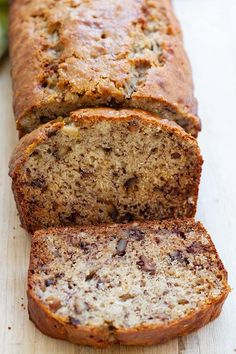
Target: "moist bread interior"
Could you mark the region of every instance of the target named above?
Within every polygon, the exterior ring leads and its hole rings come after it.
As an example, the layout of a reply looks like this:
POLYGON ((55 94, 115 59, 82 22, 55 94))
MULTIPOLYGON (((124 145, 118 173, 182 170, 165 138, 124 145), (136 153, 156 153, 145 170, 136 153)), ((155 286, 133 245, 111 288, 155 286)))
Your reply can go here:
POLYGON ((75 123, 71 121, 44 142, 35 148, 19 172, 14 185, 15 190, 19 191, 20 202, 31 229, 57 225, 82 224, 109 222, 124 222, 142 219, 160 219, 175 217, 193 216, 195 212, 200 171, 201 167, 199 151, 194 139, 184 139, 173 131, 169 130, 164 127, 138 119, 129 120, 124 118, 119 120, 112 119, 102 120, 79 120, 75 123))
POLYGON ((222 264, 217 255, 208 235, 200 227, 189 224, 186 228, 175 223, 162 227, 153 223, 141 225, 134 223, 132 225, 103 227, 95 229, 66 229, 46 231, 46 236, 41 232, 34 240, 32 257, 37 254, 30 268, 30 290, 53 313, 72 325, 99 326, 106 326, 118 328, 130 328, 145 324, 150 325, 166 324, 184 317, 220 296, 227 287, 222 264))

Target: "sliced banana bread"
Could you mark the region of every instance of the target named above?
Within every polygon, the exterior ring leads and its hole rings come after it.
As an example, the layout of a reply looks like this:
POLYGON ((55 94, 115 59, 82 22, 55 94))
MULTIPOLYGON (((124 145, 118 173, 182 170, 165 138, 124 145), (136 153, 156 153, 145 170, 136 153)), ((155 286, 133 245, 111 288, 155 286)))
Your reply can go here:
POLYGON ((10 45, 15 113, 18 127, 21 135, 31 131, 41 124, 55 118, 59 115, 66 116, 74 109, 101 106, 139 108, 159 114, 160 117, 175 121, 190 133, 196 136, 200 128, 196 104, 193 94, 193 88, 190 65, 183 47, 181 30, 172 10, 170 0, 92 0, 88 1, 76 0, 37 0, 31 1, 13 0, 10 7, 10 45))
POLYGON ((28 283, 29 314, 31 319, 42 332, 52 337, 69 340, 74 343, 101 347, 114 343, 130 345, 148 345, 160 343, 179 335, 184 335, 203 326, 218 316, 230 289, 227 283, 227 273, 208 234, 201 224, 191 219, 173 221, 151 222, 94 226, 71 228, 53 228, 36 232, 33 236, 32 241, 28 283))
POLYGON ((71 114, 69 118, 48 123, 27 135, 21 141, 14 152, 10 165, 10 174, 13 180, 12 185, 22 224, 29 232, 42 228, 61 225, 98 223, 109 222, 123 222, 146 219, 161 219, 175 217, 191 217, 195 215, 202 160, 196 140, 175 124, 139 110, 116 110, 108 108, 96 108, 79 110, 71 114))

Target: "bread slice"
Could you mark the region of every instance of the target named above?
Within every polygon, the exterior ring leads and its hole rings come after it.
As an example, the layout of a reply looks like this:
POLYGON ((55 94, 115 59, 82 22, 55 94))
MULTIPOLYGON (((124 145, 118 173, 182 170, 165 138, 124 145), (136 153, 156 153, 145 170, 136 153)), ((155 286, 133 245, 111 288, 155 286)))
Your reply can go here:
POLYGON ((32 241, 28 283, 29 314, 31 319, 43 333, 56 338, 65 339, 74 343, 102 347, 115 343, 130 345, 148 345, 160 343, 179 335, 184 335, 203 326, 218 316, 230 289, 227 283, 227 274, 208 233, 201 224, 190 219, 172 221, 134 223, 68 228, 53 228, 36 232, 33 236, 32 241))
POLYGON ((42 228, 46 228, 50 226, 112 222, 123 222, 146 219, 161 219, 175 217, 191 217, 195 215, 202 160, 196 140, 175 124, 139 110, 117 110, 105 108, 79 110, 71 114, 69 119, 54 121, 25 136, 15 150, 10 165, 10 174, 13 181, 12 185, 22 224, 29 232, 42 228))
POLYGON ((27 1, 15 0, 11 2, 9 27, 10 46, 15 114, 20 135, 30 132, 40 125, 60 115, 66 117, 72 111, 80 108, 104 106, 124 108, 140 108, 176 122, 195 137, 200 129, 200 122, 197 116, 197 105, 193 93, 193 85, 190 65, 183 46, 182 36, 179 24, 174 16, 170 0, 147 0, 143 1, 131 0, 122 1, 118 0, 69 1, 41 0, 27 1))

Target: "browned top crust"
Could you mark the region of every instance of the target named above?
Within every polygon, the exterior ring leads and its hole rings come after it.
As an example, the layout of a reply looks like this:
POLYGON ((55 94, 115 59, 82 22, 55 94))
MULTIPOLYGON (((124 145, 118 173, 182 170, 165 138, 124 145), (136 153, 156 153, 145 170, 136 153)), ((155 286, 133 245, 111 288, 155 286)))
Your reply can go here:
POLYGON ((43 122, 59 115, 65 115, 77 108, 103 105, 142 108, 148 111, 157 112, 162 117, 174 120, 196 137, 201 125, 196 115, 196 102, 193 96, 193 88, 190 65, 183 48, 181 30, 172 10, 169 0, 94 0, 90 1, 74 0, 42 0, 38 1, 14 0, 10 10, 10 52, 11 56, 14 100, 14 107, 18 128, 22 134, 33 129, 43 122))

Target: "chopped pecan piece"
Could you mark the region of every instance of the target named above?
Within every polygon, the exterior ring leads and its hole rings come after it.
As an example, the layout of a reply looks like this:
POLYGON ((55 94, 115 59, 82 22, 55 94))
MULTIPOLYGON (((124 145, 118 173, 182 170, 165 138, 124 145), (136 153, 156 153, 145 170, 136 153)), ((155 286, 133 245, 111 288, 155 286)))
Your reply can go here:
POLYGON ((145 234, 144 231, 141 230, 137 228, 133 229, 130 229, 129 232, 129 236, 130 238, 134 238, 135 240, 140 241, 143 239, 145 234))
POLYGON ((148 259, 146 256, 142 255, 141 254, 140 259, 136 264, 143 270, 150 273, 150 274, 154 275, 156 271, 156 267, 155 263, 148 259))
POLYGON ((175 152, 171 154, 171 157, 174 159, 179 159, 181 156, 181 154, 177 152, 175 152))
POLYGON ((177 250, 170 254, 169 255, 171 259, 171 261, 175 261, 175 260, 179 262, 187 265, 188 263, 189 265, 189 262, 187 258, 183 256, 183 252, 179 250, 177 250))
POLYGON ((126 239, 120 239, 117 244, 116 248, 117 252, 117 255, 122 256, 124 256, 126 252, 126 248, 128 243, 128 240, 126 239))
POLYGON ((118 297, 123 301, 127 301, 127 300, 135 298, 135 295, 134 295, 127 293, 125 294, 124 294, 118 297))
POLYGON ((69 316, 69 323, 76 326, 80 324, 81 323, 80 320, 71 316, 69 316))
POLYGON ((191 245, 186 248, 187 252, 190 253, 196 254, 197 253, 201 253, 199 252, 204 251, 204 247, 201 243, 197 242, 193 242, 191 245))
POLYGON ((88 281, 92 279, 96 276, 97 269, 93 269, 95 270, 91 270, 87 276, 85 277, 85 281, 88 281))

